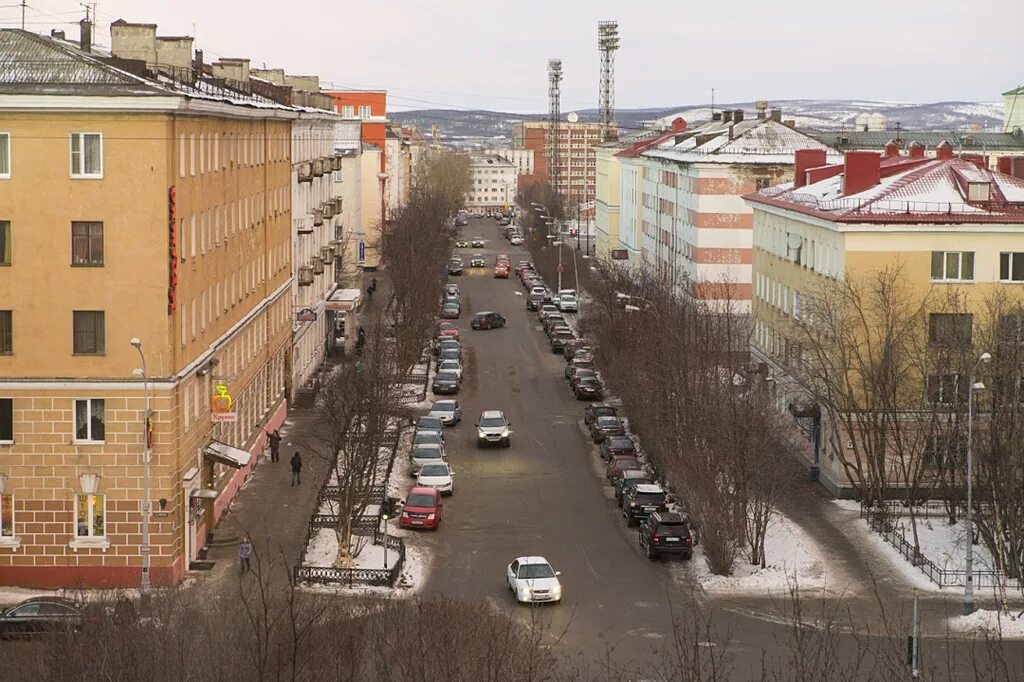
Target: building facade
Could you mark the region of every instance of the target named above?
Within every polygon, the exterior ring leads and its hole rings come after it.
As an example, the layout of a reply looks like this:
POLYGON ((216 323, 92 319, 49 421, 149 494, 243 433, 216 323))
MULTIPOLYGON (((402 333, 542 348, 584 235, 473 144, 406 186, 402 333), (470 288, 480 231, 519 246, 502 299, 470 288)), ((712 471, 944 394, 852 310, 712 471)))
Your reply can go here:
MULTIPOLYGON (((562 197, 568 212, 575 214, 575 205, 593 200, 595 195, 596 161, 594 146, 603 141, 601 124, 597 123, 562 121, 559 126, 559 164, 557 170, 558 181, 556 189, 562 197)), ((549 121, 520 121, 513 124, 513 150, 531 150, 534 160, 533 174, 522 176, 521 183, 550 182, 553 174, 549 154, 549 121)))
POLYGON ((514 164, 497 156, 470 156, 471 190, 466 194, 465 205, 466 209, 487 211, 500 209, 505 210, 514 205, 517 188, 517 170, 514 164))

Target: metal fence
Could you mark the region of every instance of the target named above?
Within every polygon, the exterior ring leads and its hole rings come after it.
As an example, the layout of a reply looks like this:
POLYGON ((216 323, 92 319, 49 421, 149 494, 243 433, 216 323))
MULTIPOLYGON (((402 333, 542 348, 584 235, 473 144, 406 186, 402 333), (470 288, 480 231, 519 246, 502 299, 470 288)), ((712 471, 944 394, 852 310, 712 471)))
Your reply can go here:
MULTIPOLYGON (((316 583, 352 586, 356 584, 376 586, 393 586, 399 577, 404 566, 406 555, 404 542, 399 538, 389 536, 386 541, 387 550, 395 552, 395 561, 385 569, 319 567, 298 565, 294 567, 294 576, 296 580, 316 583)), ((374 544, 382 544, 382 537, 374 537, 374 544)))
POLYGON ((421 360, 421 363, 411 371, 407 378, 406 383, 414 384, 415 383, 422 383, 423 387, 418 396, 418 401, 421 402, 425 400, 429 389, 429 376, 432 359, 432 354, 426 353, 421 360), (425 365, 421 371, 420 364, 425 365))

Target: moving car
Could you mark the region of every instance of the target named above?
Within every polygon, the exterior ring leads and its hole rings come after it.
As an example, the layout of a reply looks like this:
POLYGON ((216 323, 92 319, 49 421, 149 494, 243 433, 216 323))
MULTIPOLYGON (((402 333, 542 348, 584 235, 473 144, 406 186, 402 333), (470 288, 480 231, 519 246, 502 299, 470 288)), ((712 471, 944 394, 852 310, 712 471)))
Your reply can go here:
POLYGON ((632 485, 622 496, 622 512, 628 526, 632 527, 645 520, 653 513, 668 511, 668 497, 661 485, 650 483, 632 485))
POLYGON ((440 419, 444 426, 453 426, 457 424, 461 421, 462 411, 459 401, 452 399, 434 401, 428 416, 434 418, 440 419))
POLYGON ((636 457, 630 456, 613 456, 608 463, 606 470, 606 476, 609 482, 614 483, 616 478, 620 476, 623 471, 628 470, 641 470, 642 466, 640 462, 636 457))
POLYGON ((480 312, 473 315, 471 322, 471 329, 478 330, 491 329, 504 327, 506 322, 505 318, 497 312, 480 312))
POLYGON ((463 261, 453 259, 448 261, 448 271, 449 275, 458 276, 463 274, 463 261))
POLYGON ((417 477, 417 485, 435 489, 443 495, 451 495, 453 492, 453 474, 449 465, 445 462, 434 464, 429 464, 425 465, 421 468, 417 477))
POLYGON ((456 394, 459 392, 460 384, 459 376, 450 371, 439 371, 435 376, 432 385, 432 394, 456 394))
POLYGON ((0 611, 0 638, 27 638, 50 633, 66 633, 78 630, 82 626, 84 619, 82 608, 74 601, 61 597, 34 597, 0 611))
POLYGON ((589 426, 596 418, 604 416, 617 417, 617 408, 606 403, 594 403, 584 407, 584 423, 589 426))
POLYGON ((603 388, 599 381, 595 378, 583 378, 577 382, 574 388, 574 393, 577 400, 600 400, 604 398, 603 388))
POLYGON ((460 332, 452 322, 441 322, 439 325, 438 337, 452 338, 459 341, 460 332))
POLYGON ((602 415, 592 419, 590 423, 590 434, 594 443, 601 443, 609 436, 625 434, 625 427, 621 420, 617 417, 612 415, 602 415))
POLYGON ((510 239, 510 243, 517 246, 523 244, 523 237, 519 234, 515 232, 510 239))
POLYGON ((459 240, 455 242, 455 246, 458 248, 467 248, 470 246, 469 242, 468 242, 464 240, 459 240))
POLYGON ((410 489, 404 501, 400 517, 400 528, 427 528, 436 529, 441 521, 443 506, 440 492, 432 488, 417 486, 410 489))
POLYGON ((437 372, 445 371, 454 372, 460 380, 462 379, 463 369, 460 361, 452 359, 449 359, 438 362, 437 372))
POLYGON ((669 512, 659 512, 651 514, 638 531, 639 544, 644 549, 648 559, 653 560, 663 555, 680 556, 684 559, 688 560, 692 557, 693 539, 688 520, 680 514, 669 512))
POLYGON ((482 413, 477 423, 477 444, 479 448, 489 444, 499 444, 506 448, 510 447, 511 426, 501 410, 487 410, 482 413))
POLYGON ((478 236, 473 238, 472 243, 472 247, 477 248, 481 248, 485 246, 485 241, 482 236, 478 236))
POLYGON ((508 279, 510 270, 509 264, 507 263, 500 262, 495 265, 494 272, 494 278, 503 278, 508 279))
POLYGON ((422 445, 414 446, 409 457, 412 468, 412 473, 417 475, 422 466, 429 464, 435 464, 444 461, 444 453, 441 445, 435 444, 424 444, 422 445))
POLYGON ((518 557, 507 566, 507 582, 509 590, 514 593, 519 603, 558 602, 562 599, 562 588, 558 577, 561 573, 554 570, 545 558, 538 556, 518 557))
POLYGON ((481 254, 474 254, 470 259, 470 267, 475 268, 481 268, 485 267, 486 263, 484 256, 481 254))

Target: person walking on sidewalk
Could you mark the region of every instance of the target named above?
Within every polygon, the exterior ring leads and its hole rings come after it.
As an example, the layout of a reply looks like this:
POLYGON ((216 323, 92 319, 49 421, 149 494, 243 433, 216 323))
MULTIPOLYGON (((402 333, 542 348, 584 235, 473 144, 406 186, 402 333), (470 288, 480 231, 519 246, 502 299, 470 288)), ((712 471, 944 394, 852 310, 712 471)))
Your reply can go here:
POLYGON ((296 451, 290 461, 292 476, 292 486, 301 485, 301 477, 302 459, 299 451, 296 451))
POLYGON ((253 548, 250 538, 246 534, 239 546, 240 574, 244 574, 250 570, 250 561, 253 548))
POLYGON ((279 449, 282 438, 280 435, 278 430, 271 432, 267 432, 271 453, 271 462, 279 462, 279 449))

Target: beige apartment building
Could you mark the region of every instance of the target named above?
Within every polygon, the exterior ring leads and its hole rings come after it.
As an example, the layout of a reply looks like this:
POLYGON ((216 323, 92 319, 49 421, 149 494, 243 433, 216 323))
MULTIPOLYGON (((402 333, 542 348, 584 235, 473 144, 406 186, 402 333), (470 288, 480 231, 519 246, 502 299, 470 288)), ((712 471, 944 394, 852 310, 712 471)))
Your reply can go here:
POLYGON ((143 499, 150 500, 152 583, 165 585, 180 582, 205 543, 206 535, 259 459, 267 430, 283 422, 291 342, 291 123, 297 111, 258 92, 275 86, 236 81, 237 59, 203 65, 189 39, 157 37, 155 25, 117 22, 111 27, 112 55, 96 50, 84 29, 80 43, 18 30, 0 30, 0 517, 0 584, 49 587, 138 585, 141 579, 143 499), (151 401, 151 474, 148 497, 143 487, 146 393, 151 401), (131 339, 140 339, 146 377, 134 374, 143 362, 131 339))

